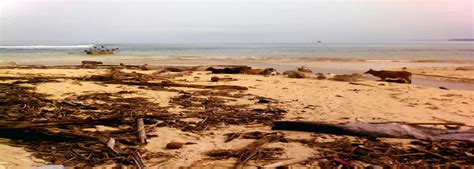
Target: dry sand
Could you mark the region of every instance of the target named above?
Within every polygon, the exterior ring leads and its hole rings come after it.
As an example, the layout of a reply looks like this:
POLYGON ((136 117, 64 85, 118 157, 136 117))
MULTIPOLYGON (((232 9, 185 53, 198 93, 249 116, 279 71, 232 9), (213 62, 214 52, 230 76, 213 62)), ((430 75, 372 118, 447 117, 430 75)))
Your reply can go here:
MULTIPOLYGON (((275 76, 243 75, 216 75, 205 72, 195 72, 192 74, 177 78, 195 84, 221 84, 245 86, 249 88, 248 93, 277 100, 276 105, 289 111, 284 118, 290 120, 320 121, 334 123, 354 121, 374 122, 391 121, 414 122, 443 122, 447 121, 460 122, 474 127, 474 111, 473 107, 474 99, 474 91, 462 90, 445 90, 408 84, 398 84, 368 80, 361 81, 356 84, 328 80, 306 79, 292 79, 279 75, 275 76), (211 76, 226 77, 231 77, 238 80, 223 82, 210 82, 211 76)), ((244 131, 272 131, 268 126, 222 126, 199 134, 184 132, 171 128, 166 127, 158 128, 155 133, 159 136, 152 138, 145 148, 152 152, 162 152, 172 154, 172 158, 162 163, 160 158, 146 161, 147 166, 213 166, 232 167, 234 162, 229 160, 215 161, 206 160, 205 152, 214 149, 222 149, 239 148, 253 141, 248 139, 240 139, 224 144, 225 133, 244 131), (180 150, 168 150, 164 146, 171 141, 191 142, 196 144, 186 145, 180 150)), ((145 97, 164 106, 168 105, 169 99, 176 94, 171 92, 146 90, 122 85, 101 85, 71 80, 65 80, 58 82, 42 83, 34 86, 39 93, 51 94, 51 98, 60 99, 76 94, 95 92, 115 92, 123 90, 138 91, 128 97, 145 97)), ((86 69, 0 69, 0 76, 21 76, 34 74, 46 76, 80 76, 104 73, 106 70, 86 69)), ((42 162, 25 156, 29 153, 21 148, 0 144, 0 168, 34 166, 42 162)), ((289 158, 309 157, 315 155, 316 151, 299 143, 272 143, 266 147, 281 147, 286 150, 282 157, 289 158)), ((419 74, 427 74, 466 79, 474 79, 474 74, 452 68, 425 68, 421 69, 408 69, 419 74)), ((310 133, 284 131, 289 138, 308 138, 313 137, 310 133)), ((236 104, 252 104, 254 103, 239 102, 238 99, 236 104)), ((331 136, 320 138, 330 140, 331 136)), ((447 78, 439 78, 443 81, 447 78)), ((180 110, 175 108, 174 112, 180 110)))

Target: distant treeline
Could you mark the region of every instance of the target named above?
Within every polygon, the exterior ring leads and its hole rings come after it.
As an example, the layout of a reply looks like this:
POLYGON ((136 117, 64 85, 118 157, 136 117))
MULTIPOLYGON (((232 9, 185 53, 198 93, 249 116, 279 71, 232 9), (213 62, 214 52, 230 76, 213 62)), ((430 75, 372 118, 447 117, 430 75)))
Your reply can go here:
POLYGON ((474 39, 450 39, 447 41, 474 41, 474 39))

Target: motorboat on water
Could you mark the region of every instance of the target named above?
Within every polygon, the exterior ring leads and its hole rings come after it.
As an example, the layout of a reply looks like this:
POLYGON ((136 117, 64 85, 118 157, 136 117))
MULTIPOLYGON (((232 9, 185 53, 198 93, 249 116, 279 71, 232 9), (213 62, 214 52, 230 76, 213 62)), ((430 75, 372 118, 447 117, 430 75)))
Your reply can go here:
POLYGON ((104 55, 113 54, 118 51, 118 48, 108 48, 102 45, 94 45, 90 47, 89 48, 89 49, 84 50, 85 53, 89 55, 104 55))

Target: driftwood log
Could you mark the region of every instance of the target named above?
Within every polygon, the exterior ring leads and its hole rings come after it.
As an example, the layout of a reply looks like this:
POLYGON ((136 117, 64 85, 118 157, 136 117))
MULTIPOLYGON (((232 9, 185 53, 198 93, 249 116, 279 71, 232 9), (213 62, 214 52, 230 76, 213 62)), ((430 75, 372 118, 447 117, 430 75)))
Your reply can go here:
POLYGON ((377 133, 374 133, 362 131, 355 131, 342 126, 342 125, 333 124, 321 122, 301 121, 275 121, 277 122, 273 122, 273 125, 272 130, 285 130, 302 131, 311 132, 322 133, 331 134, 342 135, 363 136, 375 136, 373 135, 389 137, 391 135, 381 135, 377 133))
POLYGON ((458 140, 474 142, 474 129, 460 131, 451 129, 455 129, 458 127, 448 127, 449 130, 420 126, 423 125, 455 125, 459 126, 464 124, 451 122, 445 123, 401 123, 397 122, 377 123, 351 122, 340 124, 332 124, 321 122, 295 121, 277 121, 273 123, 272 130, 287 130, 302 131, 332 134, 340 135, 363 136, 388 137, 395 138, 406 138, 426 140, 458 140))

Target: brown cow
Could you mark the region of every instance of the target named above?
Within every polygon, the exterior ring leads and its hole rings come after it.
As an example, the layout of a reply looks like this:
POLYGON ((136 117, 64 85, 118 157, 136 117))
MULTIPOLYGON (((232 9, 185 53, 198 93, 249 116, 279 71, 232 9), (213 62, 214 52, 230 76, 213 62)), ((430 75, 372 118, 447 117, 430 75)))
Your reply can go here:
POLYGON ((406 81, 406 83, 411 83, 411 79, 412 73, 405 71, 390 71, 384 70, 378 71, 370 69, 368 71, 363 74, 370 74, 377 77, 381 78, 381 80, 386 81, 387 78, 392 79, 402 79, 406 81))

